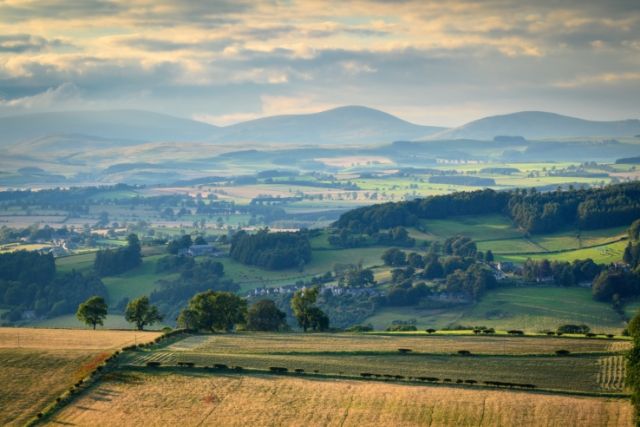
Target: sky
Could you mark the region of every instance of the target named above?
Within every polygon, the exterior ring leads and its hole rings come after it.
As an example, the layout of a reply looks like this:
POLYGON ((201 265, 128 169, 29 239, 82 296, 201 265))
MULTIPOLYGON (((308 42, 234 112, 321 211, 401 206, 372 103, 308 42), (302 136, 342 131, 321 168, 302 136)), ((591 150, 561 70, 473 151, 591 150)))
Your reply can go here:
POLYGON ((540 110, 599 120, 640 118, 640 0, 449 0, 302 1, 182 0, 0 0, 0 116, 62 110, 143 109, 224 125, 270 115, 314 112, 344 105, 362 105, 377 108, 418 124, 454 126, 486 116, 528 110, 540 110))

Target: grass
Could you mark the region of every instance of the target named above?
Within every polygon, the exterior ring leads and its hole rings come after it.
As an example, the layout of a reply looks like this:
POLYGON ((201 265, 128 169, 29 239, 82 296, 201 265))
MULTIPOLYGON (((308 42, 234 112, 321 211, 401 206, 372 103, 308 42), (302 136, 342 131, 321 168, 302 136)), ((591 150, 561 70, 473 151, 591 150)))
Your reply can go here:
POLYGON ((533 337, 450 335, 441 330, 442 335, 414 334, 410 335, 374 333, 370 334, 326 333, 304 334, 298 333, 244 333, 213 335, 194 335, 173 344, 166 350, 180 352, 212 353, 225 354, 251 354, 258 353, 281 354, 355 353, 389 353, 396 354, 398 348, 410 348, 414 353, 437 354, 452 354, 463 348, 475 354, 514 355, 551 354, 560 349, 566 349, 574 353, 597 353, 623 350, 630 347, 629 341, 580 338, 533 337))
POLYGON ((313 252, 311 262, 305 266, 303 272, 296 269, 291 269, 276 271, 270 271, 242 264, 229 258, 222 258, 218 260, 224 264, 225 276, 231 278, 241 286, 241 292, 246 292, 257 287, 271 287, 294 283, 299 280, 307 280, 316 275, 322 275, 328 271, 332 271, 335 264, 346 264, 351 263, 356 264, 361 261, 365 267, 381 264, 381 256, 386 249, 382 247, 373 247, 369 248, 317 250, 313 252))
POLYGON ((458 324, 473 326, 485 326, 503 330, 515 328, 535 332, 547 329, 554 330, 562 324, 574 323, 585 323, 597 332, 618 333, 624 328, 624 322, 609 304, 592 300, 590 289, 574 288, 542 287, 501 288, 488 291, 477 304, 470 306, 458 306, 446 309, 421 309, 412 307, 386 308, 378 311, 362 323, 370 323, 377 329, 383 329, 391 325, 394 320, 415 321, 417 328, 424 329, 430 327, 440 329, 449 325, 458 324))
POLYGON ((204 375, 193 373, 141 373, 127 372, 103 382, 55 416, 51 422, 58 424, 117 426, 122 425, 216 425, 235 426, 260 425, 353 426, 382 425, 406 426, 425 425, 556 425, 569 426, 606 425, 631 426, 633 422, 633 410, 628 401, 568 396, 560 396, 491 390, 474 390, 455 387, 430 387, 344 380, 337 381, 256 375, 204 375))
POLYGON ((431 235, 435 238, 444 240, 448 237, 459 235, 464 235, 472 238, 477 241, 518 238, 523 236, 523 232, 514 227, 510 219, 501 215, 484 215, 480 216, 466 216, 448 220, 425 220, 421 221, 421 226, 431 235))
POLYGON ((0 328, 0 382, 2 386, 0 390, 0 425, 22 425, 69 387, 84 377, 116 349, 133 342, 135 338, 140 342, 153 339, 160 334, 151 332, 146 333, 123 331, 87 331, 17 328, 0 328))
POLYGON ((95 252, 90 252, 77 255, 74 255, 56 258, 56 267, 57 271, 62 272, 69 272, 74 269, 78 271, 86 271, 92 269, 94 264, 95 256, 95 252))
POLYGON ((163 256, 158 255, 156 256, 144 257, 142 265, 132 270, 116 276, 103 277, 102 280, 107 288, 109 295, 109 303, 113 305, 117 304, 121 299, 126 298, 132 299, 144 295, 148 295, 157 287, 156 281, 160 279, 165 279, 169 280, 177 276, 174 274, 156 273, 156 268, 157 260, 163 256))
POLYGON ((618 241, 613 243, 607 244, 600 246, 554 253, 548 253, 542 252, 535 254, 516 255, 506 254, 497 255, 495 259, 519 262, 523 262, 530 258, 536 260, 544 259, 570 262, 574 260, 591 258, 594 262, 602 264, 607 264, 620 261, 627 243, 624 241, 618 241))
POLYGON ((624 369, 612 369, 601 360, 629 347, 625 341, 538 337, 428 336, 329 334, 308 335, 300 334, 248 334, 191 336, 164 348, 126 354, 121 361, 125 366, 142 366, 151 361, 160 362, 165 365, 174 365, 180 362, 192 362, 199 366, 212 366, 216 364, 266 370, 273 366, 302 369, 306 372, 317 372, 322 375, 357 377, 363 372, 408 377, 428 376, 455 380, 498 381, 534 384, 541 389, 602 393, 606 382, 607 391, 620 391, 624 369), (580 356, 570 357, 557 357, 555 350, 567 349, 580 356), (456 355, 459 350, 470 350, 474 356, 464 357, 456 355), (408 348, 414 351, 408 355, 401 355, 397 348, 408 348))

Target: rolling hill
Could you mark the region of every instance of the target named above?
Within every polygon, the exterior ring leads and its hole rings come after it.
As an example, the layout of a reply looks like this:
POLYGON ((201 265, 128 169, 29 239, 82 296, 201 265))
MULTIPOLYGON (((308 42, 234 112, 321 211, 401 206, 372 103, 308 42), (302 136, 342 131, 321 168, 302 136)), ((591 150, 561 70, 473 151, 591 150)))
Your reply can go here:
POLYGON ((386 143, 398 140, 414 139, 426 135, 445 130, 441 127, 425 126, 413 124, 381 111, 361 106, 345 106, 317 113, 309 114, 273 116, 240 123, 223 128, 215 140, 226 142, 246 142, 320 144, 365 144, 386 143))
POLYGON ((473 121, 462 126, 442 131, 423 138, 431 140, 456 139, 468 139, 491 140, 496 136, 520 136, 531 139, 579 137, 615 137, 632 136, 640 134, 640 120, 606 121, 592 121, 546 112, 527 111, 503 115, 492 116, 473 121))
POLYGON ((29 141, 38 140, 37 146, 50 137, 58 137, 60 145, 64 145, 65 137, 76 140, 78 135, 92 139, 105 139, 104 144, 110 144, 109 140, 117 140, 112 145, 117 146, 134 145, 141 142, 152 141, 195 141, 209 139, 218 131, 218 127, 197 121, 144 111, 132 110, 114 110, 112 111, 92 111, 58 112, 42 113, 5 117, 0 118, 0 128, 3 132, 0 136, 0 146, 7 146, 29 141))

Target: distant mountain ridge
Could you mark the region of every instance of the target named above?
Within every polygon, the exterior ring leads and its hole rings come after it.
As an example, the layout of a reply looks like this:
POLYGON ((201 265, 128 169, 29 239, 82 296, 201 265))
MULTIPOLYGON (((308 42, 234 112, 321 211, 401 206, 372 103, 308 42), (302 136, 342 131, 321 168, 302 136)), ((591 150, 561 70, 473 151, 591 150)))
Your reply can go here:
POLYGON ((82 135, 109 140, 123 140, 133 142, 185 140, 189 141, 210 139, 219 129, 212 125, 192 120, 175 117, 169 115, 137 110, 111 110, 109 111, 81 111, 38 113, 18 116, 0 117, 0 146, 54 136, 75 136, 82 135))
POLYGON ((384 112, 366 107, 360 106, 345 106, 310 114, 284 115, 267 117, 240 123, 222 128, 220 133, 214 140, 228 142, 246 142, 324 144, 346 143, 351 144, 363 144, 386 143, 398 140, 416 139, 422 136, 445 130, 443 127, 416 125, 384 112))
POLYGON ((609 137, 632 136, 640 134, 640 120, 609 121, 591 121, 545 112, 523 112, 483 118, 455 128, 417 125, 381 111, 361 106, 347 106, 310 114, 272 116, 221 127, 198 121, 145 111, 125 110, 41 113, 0 118, 0 147, 5 147, 16 153, 59 151, 76 151, 85 149, 122 148, 153 142, 186 142, 219 144, 270 144, 315 145, 322 146, 386 144, 394 141, 463 139, 490 140, 497 136, 520 136, 530 139, 578 137, 609 137))
POLYGON ((525 111, 510 114, 491 116, 470 122, 462 126, 449 129, 427 136, 424 140, 467 139, 490 140, 497 136, 520 136, 531 139, 582 137, 631 137, 640 133, 640 120, 604 121, 593 121, 552 113, 536 111, 525 111))

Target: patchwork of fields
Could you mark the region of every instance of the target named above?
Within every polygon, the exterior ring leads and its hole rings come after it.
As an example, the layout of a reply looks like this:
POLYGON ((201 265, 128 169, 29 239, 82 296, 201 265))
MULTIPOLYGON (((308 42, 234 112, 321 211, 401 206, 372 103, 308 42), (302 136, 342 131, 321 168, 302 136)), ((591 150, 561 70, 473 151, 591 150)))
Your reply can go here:
MULTIPOLYGON (((440 333, 434 335, 393 333, 348 334, 247 333, 191 335, 123 352, 96 383, 83 386, 66 405, 41 421, 47 425, 305 425, 407 425, 547 425, 570 426, 632 425, 633 410, 624 392, 624 352, 631 347, 629 341, 619 339, 533 336, 480 336, 440 333), (535 385, 535 391, 498 388, 483 384, 490 381, 535 385), (269 369, 275 366, 289 369, 285 374, 272 374, 269 369), (569 356, 556 356, 557 350, 569 350, 569 356), (228 365, 229 369, 213 368, 215 364, 228 365), (466 357, 459 354, 460 349, 472 353, 466 357), (376 374, 363 379, 362 372, 376 374), (398 349, 412 350, 402 355, 398 349), (194 367, 179 367, 193 362, 194 367), (160 367, 148 367, 152 361, 160 367)), ((115 350, 132 343, 153 340, 159 333, 147 332, 26 329, 0 329, 0 380, 4 385, 0 394, 2 425, 23 425, 69 387, 88 374, 115 350)))
POLYGON ((493 381, 535 385, 539 389, 570 391, 593 393, 622 391, 623 370, 612 368, 616 364, 608 359, 628 348, 628 343, 623 341, 569 338, 527 337, 421 336, 387 335, 342 335, 258 334, 246 334, 193 336, 161 349, 126 354, 120 362, 126 366, 145 366, 149 361, 171 366, 190 362, 201 367, 220 364, 248 369, 268 370, 272 367, 286 367, 289 371, 300 370, 309 373, 342 377, 359 377, 363 372, 402 379, 431 377, 442 383, 472 380, 479 383, 493 381), (572 356, 556 356, 557 350, 568 350, 572 356), (460 350, 472 352, 468 357, 457 354, 460 350), (400 354, 399 348, 412 350, 409 354, 400 354))

